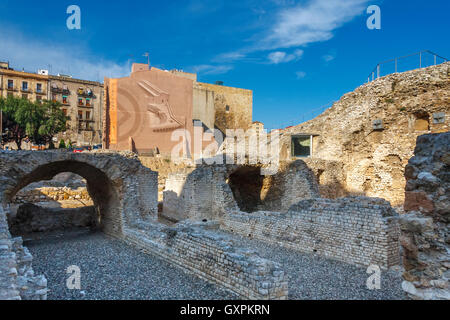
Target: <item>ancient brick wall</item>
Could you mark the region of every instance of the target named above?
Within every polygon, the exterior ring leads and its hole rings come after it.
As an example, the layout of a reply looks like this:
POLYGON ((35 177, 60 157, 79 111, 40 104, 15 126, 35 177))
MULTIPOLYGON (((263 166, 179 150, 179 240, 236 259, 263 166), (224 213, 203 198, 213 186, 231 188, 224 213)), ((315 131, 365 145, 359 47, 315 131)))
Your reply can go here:
POLYGON ((397 221, 398 215, 385 200, 359 197, 354 198, 343 198, 338 200, 322 199, 315 199, 302 201, 292 206, 288 212, 258 212, 250 214, 239 212, 231 212, 221 218, 221 226, 223 230, 302 252, 311 253, 353 264, 366 266, 371 265, 377 265, 385 269, 400 263, 399 244, 399 229, 397 221))
MULTIPOLYGON (((406 181, 403 173, 408 162, 413 155, 417 137, 427 133, 447 132, 450 127, 449 103, 450 99, 450 62, 439 65, 407 72, 392 74, 359 87, 353 92, 346 94, 329 109, 315 119, 285 130, 281 138, 280 154, 291 161, 291 135, 305 133, 318 135, 314 140, 313 158, 341 162, 343 167, 345 190, 353 195, 363 195, 383 198, 391 202, 392 206, 402 206, 404 202, 404 192, 406 181), (433 117, 440 113, 444 114, 443 123, 438 123, 433 117), (382 120, 382 128, 374 128, 375 120, 382 120)), ((326 171, 327 167, 320 169, 326 171)))
POLYGON ((287 277, 279 264, 261 258, 247 250, 236 248, 231 238, 195 225, 184 224, 172 229, 149 223, 141 225, 139 229, 125 230, 125 241, 149 253, 154 254, 209 282, 215 283, 235 293, 245 299, 268 300, 287 300, 288 292, 287 277))
POLYGON ((406 214, 402 216, 400 221, 402 230, 401 242, 403 249, 403 260, 405 270, 403 288, 414 299, 443 299, 450 300, 450 255, 449 219, 450 213, 450 132, 445 133, 424 135, 418 138, 414 156, 406 168, 405 176, 407 180, 406 189, 405 210, 406 214))

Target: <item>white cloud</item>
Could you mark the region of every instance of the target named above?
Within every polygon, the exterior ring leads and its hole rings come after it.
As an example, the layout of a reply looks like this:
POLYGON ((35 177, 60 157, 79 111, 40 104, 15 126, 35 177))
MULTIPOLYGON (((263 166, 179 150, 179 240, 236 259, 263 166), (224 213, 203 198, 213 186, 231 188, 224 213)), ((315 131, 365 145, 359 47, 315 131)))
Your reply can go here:
POLYGON ((336 58, 335 55, 329 54, 325 55, 321 58, 326 62, 330 62, 334 60, 336 58))
POLYGON ((294 7, 284 8, 278 13, 276 21, 264 38, 257 46, 257 50, 272 50, 282 48, 298 47, 312 43, 329 40, 334 36, 333 32, 340 27, 354 18, 364 13, 368 0, 311 0, 307 3, 300 4, 294 7))
POLYGON ((306 73, 302 71, 297 71, 299 72, 296 72, 297 79, 302 79, 306 77, 306 73))
POLYGON ((203 64, 205 65, 200 65, 194 66, 188 69, 192 72, 207 75, 211 75, 224 74, 233 69, 233 66, 225 65, 213 65, 203 64))
POLYGON ((273 52, 268 55, 268 60, 269 58, 270 63, 275 64, 284 63, 296 60, 299 60, 302 56, 304 52, 302 52, 304 51, 299 49, 294 51, 294 53, 290 54, 280 51, 273 52))
POLYGON ((121 64, 113 61, 103 59, 89 54, 87 50, 80 49, 79 46, 76 47, 68 45, 56 45, 50 42, 41 42, 28 38, 17 32, 3 30, 0 48, 0 60, 5 60, 10 61, 12 67, 18 70, 26 69, 26 71, 35 72, 39 69, 48 69, 51 64, 51 72, 54 74, 62 73, 71 75, 75 78, 80 78, 86 80, 94 80, 103 82, 103 77, 121 77, 129 75, 131 71, 131 62, 128 61, 121 64))

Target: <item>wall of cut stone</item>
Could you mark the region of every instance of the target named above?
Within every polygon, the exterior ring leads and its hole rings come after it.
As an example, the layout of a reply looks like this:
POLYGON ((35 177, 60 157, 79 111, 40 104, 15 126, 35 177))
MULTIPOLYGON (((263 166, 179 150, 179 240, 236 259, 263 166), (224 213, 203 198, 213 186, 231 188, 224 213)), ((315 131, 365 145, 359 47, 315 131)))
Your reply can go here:
POLYGON ((279 264, 261 258, 251 251, 237 248, 232 239, 228 236, 220 234, 215 230, 207 230, 212 226, 202 227, 197 224, 182 224, 174 228, 170 228, 155 224, 143 223, 139 229, 125 230, 125 241, 149 253, 154 254, 199 277, 211 283, 215 283, 245 299, 266 300, 285 300, 288 296, 288 282, 287 277, 279 264))
POLYGON ((449 231, 450 209, 450 132, 446 133, 425 135, 418 138, 414 157, 410 160, 405 172, 405 176, 407 181, 404 207, 406 214, 402 216, 400 221, 402 230, 401 243, 403 248, 404 278, 403 289, 414 299, 443 299, 450 300, 450 238, 449 231))
POLYGON ((164 193, 163 212, 163 216, 179 221, 188 219, 196 221, 216 219, 222 215, 228 210, 238 209, 231 190, 226 182, 227 167, 223 166, 200 166, 195 169, 191 168, 177 173, 173 173, 168 176, 164 193))
POLYGON ((292 206, 288 212, 262 212, 250 213, 234 212, 226 214, 221 220, 221 226, 223 230, 302 252, 315 253, 321 256, 353 264, 366 266, 371 265, 377 265, 382 268, 386 269, 400 264, 398 215, 392 207, 384 200, 361 197, 334 199, 314 199, 302 201, 292 206))
POLYGON ((283 131, 280 143, 280 153, 283 159, 294 160, 291 156, 291 136, 297 134, 315 134, 313 158, 331 161, 338 161, 343 163, 345 190, 352 195, 362 195, 387 199, 395 207, 403 205, 405 198, 404 192, 406 183, 404 175, 406 165, 413 155, 417 137, 429 133, 439 133, 448 131, 450 127, 450 61, 439 65, 407 72, 392 74, 363 85, 352 92, 345 95, 329 109, 315 119, 283 131), (434 114, 444 113, 443 123, 434 122, 434 114), (382 129, 374 128, 373 122, 377 120, 382 120, 382 129))

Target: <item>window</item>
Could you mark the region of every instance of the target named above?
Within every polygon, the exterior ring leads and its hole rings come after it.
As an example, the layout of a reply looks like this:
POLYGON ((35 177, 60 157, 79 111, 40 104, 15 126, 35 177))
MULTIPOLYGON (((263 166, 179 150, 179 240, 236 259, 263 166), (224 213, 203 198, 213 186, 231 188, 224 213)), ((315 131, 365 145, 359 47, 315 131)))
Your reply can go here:
POLYGON ((91 112, 90 111, 86 111, 86 120, 91 120, 91 112))
POLYGON ((68 102, 68 97, 67 96, 63 96, 62 101, 63 104, 67 104, 68 102))
POLYGON ((14 97, 14 94, 12 92, 8 92, 7 95, 7 97, 14 97))
POLYGON ((14 87, 14 81, 12 80, 8 80, 8 89, 13 89, 14 87))
POLYGON ((55 94, 52 95, 52 100, 53 102, 57 102, 57 95, 55 94))
POLYGON ((311 147, 312 138, 313 137, 309 136, 304 135, 306 136, 293 136, 291 141, 292 143, 292 156, 295 157, 310 157, 312 154, 312 145, 311 147))
POLYGON ((42 91, 42 84, 41 83, 37 83, 36 87, 36 91, 37 93, 41 93, 42 91))
POLYGON ((28 99, 28 94, 22 94, 22 98, 24 99, 28 99))
POLYGON ((28 82, 24 81, 22 83, 22 89, 23 91, 27 91, 28 89, 28 82))
POLYGON ((444 124, 445 122, 445 114, 444 112, 440 112, 438 113, 434 113, 433 116, 433 124, 444 124))
POLYGON ((82 111, 78 111, 78 119, 81 120, 83 119, 83 112, 82 111))
POLYGON ((226 111, 227 113, 230 112, 230 107, 228 104, 226 107, 226 111))
POLYGON ((62 109, 64 115, 67 116, 67 109, 62 109))
POLYGON ((80 98, 78 100, 78 105, 83 106, 84 105, 83 100, 84 99, 80 98))
POLYGON ((86 100, 86 106, 89 106, 87 107, 91 106, 91 101, 88 97, 86 100))
POLYGON ((36 96, 36 102, 41 103, 42 99, 42 97, 40 96, 36 96))

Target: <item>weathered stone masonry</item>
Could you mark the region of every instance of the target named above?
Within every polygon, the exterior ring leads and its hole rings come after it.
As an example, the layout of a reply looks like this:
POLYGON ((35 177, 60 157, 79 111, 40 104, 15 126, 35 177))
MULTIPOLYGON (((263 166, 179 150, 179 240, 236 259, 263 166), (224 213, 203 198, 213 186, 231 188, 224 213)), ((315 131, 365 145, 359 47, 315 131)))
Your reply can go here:
POLYGON ((277 299, 286 300, 288 295, 288 288, 287 277, 279 264, 260 258, 253 252, 236 248, 230 237, 220 235, 215 232, 207 230, 198 225, 187 224, 178 226, 174 228, 169 228, 159 225, 146 223, 141 225, 141 229, 125 230, 125 241, 138 247, 149 253, 155 254, 187 271, 191 272, 203 279, 221 286, 237 294, 243 299, 256 299, 271 300, 277 299))
POLYGON ((400 258, 398 241, 399 235, 399 229, 397 221, 398 215, 386 201, 380 199, 358 198, 343 198, 338 200, 318 199, 304 200, 292 206, 288 212, 258 212, 250 214, 239 212, 228 213, 221 219, 221 228, 227 231, 306 253, 316 253, 325 257, 353 264, 367 266, 373 264, 385 269, 399 264, 400 258))
POLYGON ((450 244, 449 227, 450 205, 450 132, 445 133, 425 135, 418 138, 414 157, 410 160, 405 172, 407 182, 405 208, 406 214, 402 216, 400 222, 402 231, 401 242, 403 249, 403 262, 405 267, 403 288, 413 299, 445 299, 450 300, 450 244))
POLYGON ((181 268, 213 283, 220 285, 244 298, 257 299, 286 299, 288 294, 286 276, 279 265, 260 258, 254 253, 236 248, 231 240, 196 226, 183 225, 171 229, 157 223, 157 199, 158 187, 157 174, 142 166, 135 155, 111 153, 90 153, 76 154, 65 152, 21 152, 19 153, 0 153, 0 198, 2 202, 0 215, 0 299, 27 299, 46 298, 46 281, 41 277, 34 277, 31 270, 31 257, 26 249, 21 247, 21 239, 12 239, 9 233, 6 220, 9 204, 20 189, 33 182, 51 179, 57 174, 63 172, 73 172, 86 179, 88 190, 101 217, 101 227, 106 234, 119 238, 144 250, 149 253, 157 255, 181 268))

